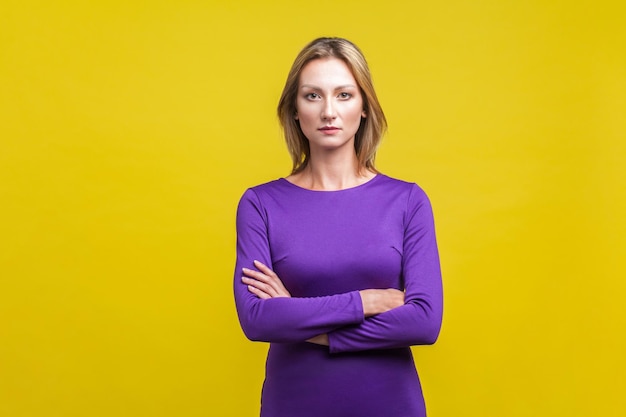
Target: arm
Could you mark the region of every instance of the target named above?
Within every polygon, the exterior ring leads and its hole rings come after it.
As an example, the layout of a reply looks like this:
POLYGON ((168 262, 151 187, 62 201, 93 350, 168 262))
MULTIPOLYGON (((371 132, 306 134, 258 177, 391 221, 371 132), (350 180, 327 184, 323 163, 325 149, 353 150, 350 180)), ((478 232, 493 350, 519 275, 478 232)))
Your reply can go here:
POLYGON ((358 291, 323 297, 301 298, 292 298, 285 296, 263 299, 249 289, 250 283, 243 282, 244 268, 254 272, 254 259, 266 265, 271 265, 271 258, 265 212, 260 200, 253 190, 247 190, 239 204, 237 214, 237 258, 234 279, 234 296, 240 323, 245 334, 250 340, 272 342, 301 342, 318 335, 323 334, 344 326, 357 324, 363 321, 364 315, 361 299, 358 291))
MULTIPOLYGON (((291 297, 291 295, 275 272, 261 262, 254 260, 254 266, 259 270, 252 270, 247 268, 243 268, 243 273, 242 282, 248 285, 248 290, 261 299, 266 299, 286 297, 291 297)), ((364 317, 370 317, 390 310, 404 304, 404 292, 394 289, 368 289, 358 291, 362 304, 364 317)))
MULTIPOLYGON (((247 268, 243 268, 244 277, 242 277, 242 282, 248 285, 248 290, 261 299, 265 300, 273 298, 292 297, 276 273, 267 266, 255 260, 254 265, 259 270, 252 270, 247 268)), ((365 317, 370 317, 390 310, 404 304, 404 292, 394 289, 367 289, 359 291, 365 317)), ((329 346, 328 335, 324 333, 306 340, 307 342, 327 346, 329 346)))
POLYGON ((394 348, 435 343, 439 333, 442 319, 442 282, 431 206, 426 194, 416 185, 409 195, 405 221, 402 267, 405 286, 405 304, 389 311, 366 319, 361 323, 344 327, 328 333, 328 339, 331 353, 377 349, 394 348))

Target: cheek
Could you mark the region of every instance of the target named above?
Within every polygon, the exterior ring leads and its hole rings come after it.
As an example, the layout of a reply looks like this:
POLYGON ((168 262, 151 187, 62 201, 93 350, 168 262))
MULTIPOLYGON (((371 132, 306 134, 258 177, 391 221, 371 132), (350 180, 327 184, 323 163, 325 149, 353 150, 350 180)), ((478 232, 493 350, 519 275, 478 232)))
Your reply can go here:
POLYGON ((305 126, 312 123, 313 119, 310 113, 310 112, 303 111, 299 111, 298 115, 299 119, 301 125, 305 126))
POLYGON ((309 105, 297 106, 298 118, 301 124, 305 124, 319 121, 319 111, 313 106, 309 105))
POLYGON ((314 120, 312 116, 310 111, 306 111, 305 109, 298 109, 298 119, 297 121, 301 131, 307 135, 312 129, 317 128, 317 119, 314 120))
POLYGON ((361 121, 360 120, 363 115, 363 108, 362 103, 360 103, 354 102, 350 107, 348 111, 350 119, 357 120, 361 121))
POLYGON ((308 103, 302 100, 298 99, 295 104, 295 108, 299 116, 306 115, 309 111, 310 103, 308 103))

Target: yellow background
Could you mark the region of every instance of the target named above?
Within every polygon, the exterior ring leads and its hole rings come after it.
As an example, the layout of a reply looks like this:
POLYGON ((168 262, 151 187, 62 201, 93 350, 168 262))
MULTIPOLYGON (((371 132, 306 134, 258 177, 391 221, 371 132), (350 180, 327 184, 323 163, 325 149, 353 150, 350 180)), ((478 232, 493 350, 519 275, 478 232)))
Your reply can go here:
POLYGON ((621 1, 279 1, 2 1, 0 13, 0 416, 43 416, 256 416, 266 345, 246 341, 238 326, 231 293, 235 245, 234 217, 237 201, 245 188, 287 174, 290 166, 274 111, 288 68, 300 48, 315 36, 336 35, 354 40, 367 55, 391 127, 379 154, 378 169, 389 175, 417 182, 430 194, 435 209, 446 294, 444 325, 438 344, 414 349, 431 417, 484 416, 622 416, 626 414, 626 263, 626 194, 626 51, 625 7, 621 1))

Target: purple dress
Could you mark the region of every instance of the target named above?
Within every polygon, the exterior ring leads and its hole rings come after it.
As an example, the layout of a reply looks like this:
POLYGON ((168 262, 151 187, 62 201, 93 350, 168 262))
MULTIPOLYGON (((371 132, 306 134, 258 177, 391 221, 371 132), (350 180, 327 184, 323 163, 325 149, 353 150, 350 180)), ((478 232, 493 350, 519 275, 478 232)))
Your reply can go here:
POLYGON ((442 282, 431 207, 427 195, 416 185, 379 174, 365 184, 338 191, 314 191, 299 187, 282 178, 247 190, 240 201, 237 214, 237 257, 234 285, 235 301, 242 328, 249 340, 271 342, 267 359, 261 404, 261 417, 425 417, 424 399, 409 346, 434 343, 438 336, 442 317, 442 282), (252 260, 258 260, 276 271, 293 298, 258 299, 241 281, 241 267, 254 268, 252 260), (393 288, 405 290, 405 305, 369 318, 364 318, 359 290, 370 288, 393 288), (324 333, 329 335, 329 347, 307 343, 307 339, 324 333))

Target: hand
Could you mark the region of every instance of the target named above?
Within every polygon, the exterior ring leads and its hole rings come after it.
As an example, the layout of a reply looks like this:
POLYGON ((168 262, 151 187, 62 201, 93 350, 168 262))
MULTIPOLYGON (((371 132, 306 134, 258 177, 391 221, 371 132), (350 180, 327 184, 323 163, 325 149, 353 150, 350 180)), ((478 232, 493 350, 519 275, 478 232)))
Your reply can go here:
POLYGON ((360 293, 363 305, 364 316, 367 317, 383 313, 397 307, 404 305, 404 292, 396 289, 369 289, 360 291, 360 293))
POLYGON ((327 334, 322 334, 317 336, 316 336, 307 340, 307 342, 311 343, 325 346, 329 346, 329 339, 327 334))
POLYGON ((255 260, 254 264, 258 271, 246 268, 242 269, 244 276, 241 281, 248 285, 248 290, 262 299, 265 299, 281 297, 291 297, 291 296, 276 273, 272 271, 269 267, 260 262, 255 260))

